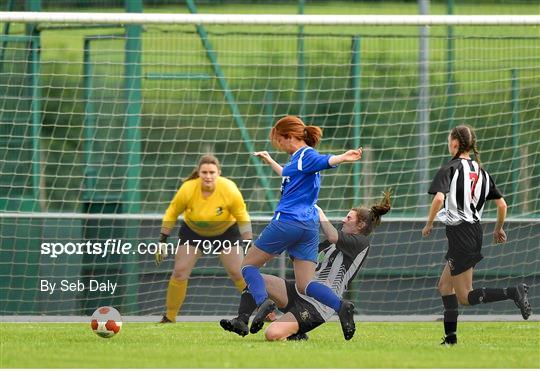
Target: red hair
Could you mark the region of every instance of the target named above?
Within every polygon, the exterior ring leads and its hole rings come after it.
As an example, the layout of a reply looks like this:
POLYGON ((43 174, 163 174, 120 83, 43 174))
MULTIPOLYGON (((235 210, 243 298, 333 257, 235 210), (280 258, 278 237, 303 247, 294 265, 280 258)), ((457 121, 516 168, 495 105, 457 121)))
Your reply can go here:
POLYGON ((270 139, 274 147, 278 136, 284 137, 286 138, 293 137, 299 140, 303 140, 309 147, 314 147, 318 144, 322 137, 322 128, 315 126, 306 126, 300 118, 296 116, 286 116, 277 121, 277 122, 272 129, 270 135, 270 139))

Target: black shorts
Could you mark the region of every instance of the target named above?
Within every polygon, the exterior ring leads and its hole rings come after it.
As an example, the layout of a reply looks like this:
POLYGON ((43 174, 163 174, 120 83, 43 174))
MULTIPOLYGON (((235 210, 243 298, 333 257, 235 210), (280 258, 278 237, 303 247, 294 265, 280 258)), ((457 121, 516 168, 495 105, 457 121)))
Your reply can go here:
POLYGON ((291 312, 299 324, 299 332, 306 333, 316 328, 325 322, 320 314, 313 305, 298 295, 296 288, 295 283, 290 281, 285 281, 286 288, 287 292, 288 304, 285 308, 279 308, 284 313, 291 312))
MULTIPOLYGON (((221 250, 225 241, 230 242, 231 246, 235 246, 235 244, 242 245, 242 238, 239 231, 237 224, 235 224, 228 228, 223 234, 215 236, 207 237, 209 236, 202 236, 193 231, 188 225, 182 222, 179 232, 179 239, 181 244, 187 243, 189 241, 200 241, 201 247, 204 241, 209 241, 217 250, 221 250)), ((200 242, 195 243, 190 243, 191 246, 195 245, 200 242)))
POLYGON ((483 235, 480 223, 472 223, 464 222, 456 226, 446 225, 446 234, 448 241, 448 250, 445 258, 448 262, 451 274, 453 276, 460 274, 475 266, 479 262, 483 259, 481 252, 483 235))

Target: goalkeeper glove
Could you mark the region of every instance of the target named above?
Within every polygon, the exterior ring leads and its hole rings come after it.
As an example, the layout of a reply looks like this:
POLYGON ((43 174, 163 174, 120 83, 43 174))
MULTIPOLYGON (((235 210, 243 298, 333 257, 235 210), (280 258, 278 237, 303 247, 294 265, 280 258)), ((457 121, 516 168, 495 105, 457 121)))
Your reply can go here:
POLYGON ((169 236, 163 233, 160 233, 160 239, 159 241, 158 248, 154 257, 156 266, 159 266, 164 259, 168 256, 167 247, 167 240, 169 236))

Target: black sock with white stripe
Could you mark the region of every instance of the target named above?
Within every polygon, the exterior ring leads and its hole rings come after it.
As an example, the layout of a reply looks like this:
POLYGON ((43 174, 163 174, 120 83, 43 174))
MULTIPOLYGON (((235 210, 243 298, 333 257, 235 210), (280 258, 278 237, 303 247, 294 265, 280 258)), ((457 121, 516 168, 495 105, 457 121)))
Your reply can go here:
POLYGON ((478 288, 480 289, 475 289, 469 292, 468 296, 468 300, 470 305, 476 305, 480 303, 485 303, 496 302, 514 298, 515 294, 515 287, 512 292, 512 288, 498 289, 500 288, 478 288))

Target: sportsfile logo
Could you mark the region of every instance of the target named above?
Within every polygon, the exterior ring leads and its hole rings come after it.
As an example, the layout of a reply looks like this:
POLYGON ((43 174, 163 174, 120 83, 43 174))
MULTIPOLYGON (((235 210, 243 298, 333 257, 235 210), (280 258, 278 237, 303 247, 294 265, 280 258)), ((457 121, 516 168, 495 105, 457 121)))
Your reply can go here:
POLYGON ((131 254, 129 253, 135 254, 135 251, 132 251, 132 244, 128 242, 123 242, 120 238, 119 240, 113 239, 108 239, 103 242, 98 241, 72 242, 63 243, 59 242, 46 242, 41 244, 41 255, 48 255, 52 258, 56 258, 61 255, 81 255, 85 254, 92 255, 98 255, 102 257, 109 255, 113 255, 117 254, 122 255, 131 254))

